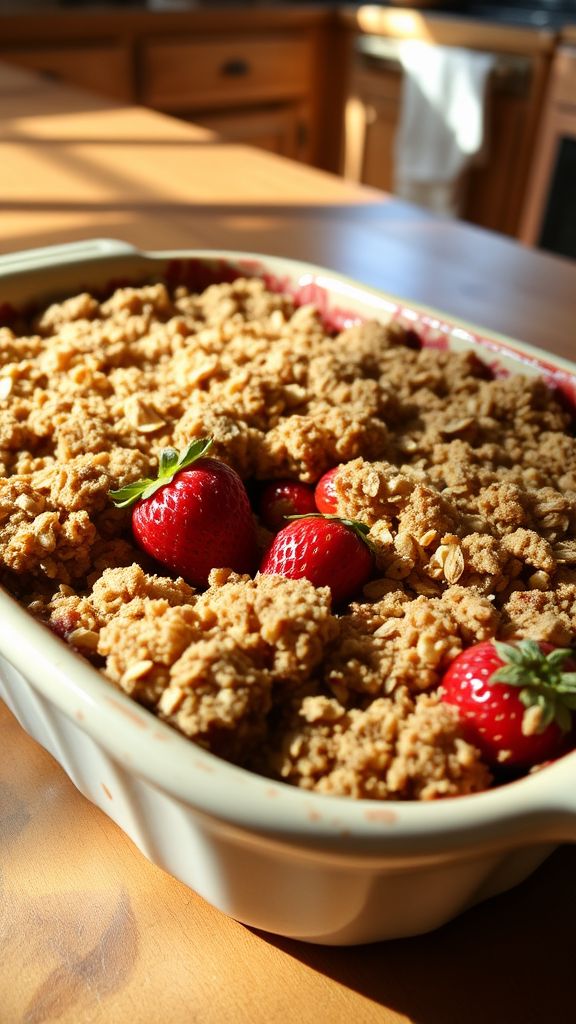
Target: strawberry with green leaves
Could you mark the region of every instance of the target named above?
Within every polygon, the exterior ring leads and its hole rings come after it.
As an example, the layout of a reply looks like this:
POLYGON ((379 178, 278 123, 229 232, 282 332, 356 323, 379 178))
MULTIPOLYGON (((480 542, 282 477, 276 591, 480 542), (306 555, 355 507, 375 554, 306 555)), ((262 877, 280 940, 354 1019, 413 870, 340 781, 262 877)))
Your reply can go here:
POLYGON ((576 707, 576 662, 574 652, 526 639, 510 644, 494 641, 481 642, 461 652, 452 662, 442 680, 441 691, 442 699, 458 709, 465 727, 466 736, 481 752, 485 760, 493 766, 504 765, 526 769, 555 758, 571 747, 576 707))
POLYGON ((315 514, 306 516, 295 516, 276 536, 266 551, 260 566, 260 573, 280 575, 293 579, 305 578, 318 587, 330 587, 333 604, 339 605, 353 598, 370 578, 373 568, 373 554, 367 539, 368 529, 364 524, 328 515, 315 514))
POLYGON ((256 530, 248 496, 240 476, 225 463, 206 456, 212 444, 211 438, 193 440, 181 454, 174 448, 164 448, 160 454, 157 479, 143 479, 109 493, 118 508, 132 507, 132 530, 137 543, 149 555, 172 572, 178 574, 192 584, 201 587, 206 585, 209 573, 214 568, 229 568, 243 574, 254 571, 257 560, 256 530))

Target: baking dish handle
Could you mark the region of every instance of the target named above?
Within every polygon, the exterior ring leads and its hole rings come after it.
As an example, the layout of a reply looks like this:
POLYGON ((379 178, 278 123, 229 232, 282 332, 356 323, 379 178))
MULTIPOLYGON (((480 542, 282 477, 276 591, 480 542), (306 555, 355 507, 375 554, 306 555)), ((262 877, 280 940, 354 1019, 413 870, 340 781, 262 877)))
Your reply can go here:
POLYGON ((0 255, 0 273, 10 273, 25 270, 32 265, 34 269, 40 269, 58 264, 81 262, 99 257, 106 258, 110 256, 136 254, 140 251, 131 244, 119 240, 102 238, 103 239, 91 239, 10 253, 0 255))

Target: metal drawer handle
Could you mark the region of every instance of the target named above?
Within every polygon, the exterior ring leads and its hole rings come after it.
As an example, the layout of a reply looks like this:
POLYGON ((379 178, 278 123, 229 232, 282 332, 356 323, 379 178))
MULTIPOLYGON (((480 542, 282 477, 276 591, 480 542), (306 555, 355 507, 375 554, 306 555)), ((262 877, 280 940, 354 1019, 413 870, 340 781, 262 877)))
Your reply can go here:
POLYGON ((248 62, 241 58, 232 58, 223 63, 220 70, 221 74, 227 77, 239 77, 247 75, 250 70, 250 66, 248 62))

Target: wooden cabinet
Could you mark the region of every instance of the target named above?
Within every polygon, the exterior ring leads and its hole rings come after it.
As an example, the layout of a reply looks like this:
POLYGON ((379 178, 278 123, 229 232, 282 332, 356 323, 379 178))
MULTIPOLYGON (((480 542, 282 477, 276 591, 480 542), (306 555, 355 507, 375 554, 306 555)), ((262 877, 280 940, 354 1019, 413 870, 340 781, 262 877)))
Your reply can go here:
POLYGON ((0 15, 0 59, 40 71, 45 75, 121 101, 137 103, 203 125, 232 141, 248 143, 295 159, 328 167, 325 124, 329 119, 320 112, 331 103, 324 85, 331 54, 330 38, 336 22, 336 12, 319 6, 275 5, 233 6, 215 11, 207 4, 184 11, 147 11, 139 7, 39 12, 32 18, 23 14, 0 15))
POLYGON ((211 130, 230 141, 254 146, 302 162, 311 162, 312 156, 311 117, 307 105, 293 102, 285 105, 219 112, 206 114, 202 112, 193 117, 194 123, 211 130))
POLYGON ((308 95, 312 81, 312 48, 309 39, 303 34, 282 34, 278 33, 243 37, 223 35, 210 37, 165 38, 144 44, 142 50, 142 98, 147 105, 174 111, 193 108, 231 107, 290 100, 308 95))
POLYGON ((130 52, 120 43, 103 43, 75 40, 65 45, 44 45, 39 42, 34 45, 7 47, 4 38, 0 44, 0 59, 37 71, 52 79, 86 88, 111 98, 121 100, 130 100, 133 94, 130 52))
POLYGON ((140 58, 142 90, 141 99, 147 106, 192 120, 217 132, 227 139, 243 142, 304 161, 312 159, 312 99, 314 88, 314 38, 306 32, 277 33, 262 34, 173 37, 158 38, 142 43, 140 58))
POLYGON ((391 192, 394 186, 394 143, 399 120, 402 85, 402 76, 399 64, 391 58, 388 62, 380 59, 375 67, 363 60, 356 60, 345 107, 345 144, 343 169, 345 177, 391 192))
POLYGON ((535 148, 535 153, 521 226, 521 238, 525 243, 538 245, 560 254, 576 258, 576 29, 574 29, 574 44, 560 47, 553 63, 548 92, 535 148))
MULTIPOLYGON (((150 11, 136 6, 66 10, 0 16, 0 58, 116 100, 144 105, 202 125, 235 142, 247 143, 315 165, 387 191, 393 191, 393 150, 401 103, 402 77, 397 56, 383 61, 355 51, 355 39, 375 36, 393 45, 401 38, 426 38, 443 45, 470 47, 502 55, 491 89, 488 163, 469 173, 465 218, 475 223, 513 235, 518 235, 545 84, 557 36, 544 31, 510 28, 377 5, 345 6, 278 4, 233 5, 215 10, 208 3, 183 10, 150 11)), ((533 230, 534 212, 524 215, 526 238, 533 230)), ((544 169, 531 178, 531 195, 537 196, 537 175, 549 173, 544 169)))
MULTIPOLYGON (((545 46, 542 53, 535 49, 534 39, 513 37, 507 51, 505 33, 495 54, 494 72, 491 77, 487 105, 487 152, 485 160, 468 172, 464 184, 462 218, 484 227, 514 236, 518 236, 522 205, 538 114, 541 106, 549 58, 549 47, 545 46)), ((394 192, 394 150, 401 109, 403 74, 399 57, 398 40, 389 36, 376 37, 358 36, 352 52, 345 109, 345 127, 341 166, 345 177, 388 191, 394 192)), ((461 40, 451 34, 446 45, 472 44, 473 39, 461 40)), ((497 41, 491 38, 478 41, 480 50, 497 41)))

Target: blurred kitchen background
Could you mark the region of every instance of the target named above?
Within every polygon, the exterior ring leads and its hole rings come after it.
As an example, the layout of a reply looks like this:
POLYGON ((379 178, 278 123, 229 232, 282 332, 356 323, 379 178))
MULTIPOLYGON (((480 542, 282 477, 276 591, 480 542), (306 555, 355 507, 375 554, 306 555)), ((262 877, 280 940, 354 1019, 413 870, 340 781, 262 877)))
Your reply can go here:
POLYGON ((89 3, 82 0, 0 0, 0 60, 30 68, 51 79, 58 79, 120 101, 143 105, 204 126, 225 138, 261 147, 386 191, 445 216, 456 217, 572 259, 576 259, 576 0, 423 0, 420 5, 281 2, 212 3, 189 0, 89 3))

